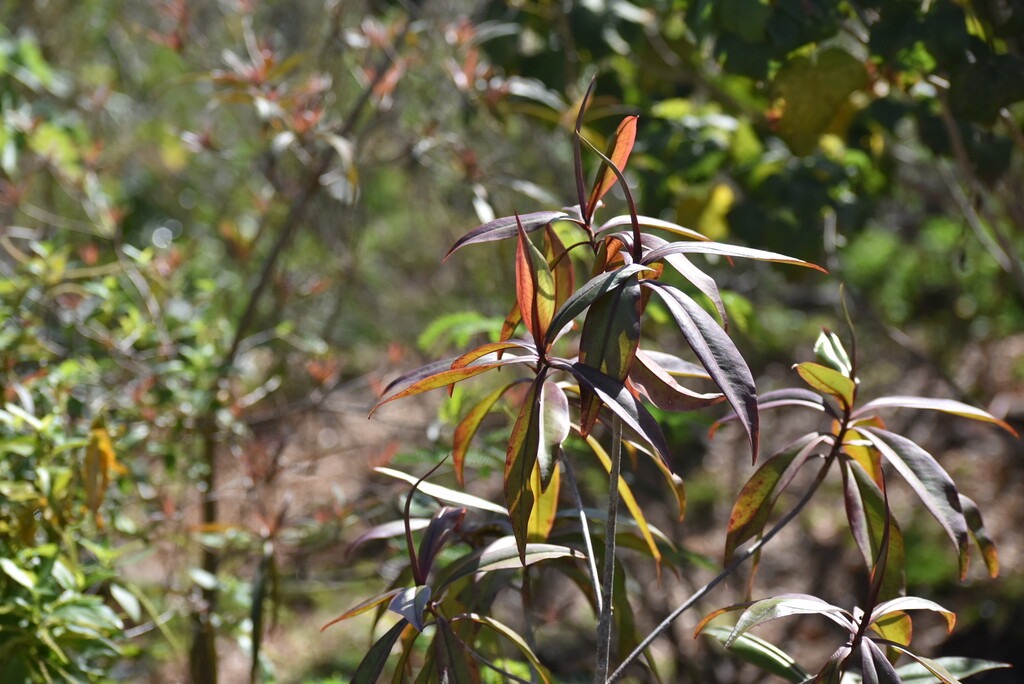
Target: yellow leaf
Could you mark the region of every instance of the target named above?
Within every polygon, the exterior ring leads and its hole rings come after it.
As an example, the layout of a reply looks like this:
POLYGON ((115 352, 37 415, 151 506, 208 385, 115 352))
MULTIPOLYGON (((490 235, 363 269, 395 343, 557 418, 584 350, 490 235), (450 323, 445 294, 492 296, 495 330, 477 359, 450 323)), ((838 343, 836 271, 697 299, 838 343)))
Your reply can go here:
POLYGON ((111 472, 118 473, 126 472, 124 467, 117 462, 110 435, 102 419, 98 418, 94 422, 91 428, 82 469, 87 508, 93 513, 96 523, 102 527, 103 522, 99 513, 99 509, 105 497, 106 491, 109 485, 111 472))

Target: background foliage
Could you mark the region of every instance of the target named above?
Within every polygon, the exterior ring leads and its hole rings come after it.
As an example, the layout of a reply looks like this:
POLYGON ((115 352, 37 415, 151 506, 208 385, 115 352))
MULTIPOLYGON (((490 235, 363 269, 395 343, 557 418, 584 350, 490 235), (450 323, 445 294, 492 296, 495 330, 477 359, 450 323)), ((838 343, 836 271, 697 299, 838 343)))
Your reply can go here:
MULTIPOLYGON (((393 373, 497 336, 511 303, 505 294, 515 277, 513 247, 495 246, 487 258, 440 260, 466 229, 497 216, 560 206, 574 191, 570 137, 577 108, 593 76, 596 96, 583 132, 601 143, 627 113, 641 115, 628 171, 640 212, 697 229, 713 239, 778 251, 828 267, 830 281, 793 268, 714 265, 733 335, 762 389, 793 385, 792 363, 807 360, 821 324, 842 331, 837 282, 845 282, 858 335, 862 382, 884 393, 939 395, 981 406, 1019 426, 1024 272, 1021 265, 1024 7, 1011 0, 917 3, 800 1, 512 3, 18 1, 0 3, 0 389, 0 653, 5 680, 153 680, 192 673, 198 682, 262 676, 291 682, 350 676, 365 651, 361 627, 311 636, 330 617, 379 590, 379 577, 398 574, 402 540, 356 538, 375 525, 400 518, 395 488, 366 467, 387 464, 420 474, 446 452, 455 422, 492 387, 458 388, 450 403, 385 407, 369 426, 362 420, 393 373)), ((1018 442, 919 417, 899 427, 937 455, 980 505, 1004 555, 1002 580, 959 586, 939 531, 906 510, 907 589, 938 599, 961 615, 948 652, 1018 662, 1021 540, 1013 522, 1022 480, 1018 442)), ((679 524, 654 473, 637 470, 631 483, 652 523, 676 544, 682 578, 665 573, 660 589, 674 598, 717 562, 730 505, 748 477, 721 438, 710 448, 703 433, 720 412, 659 416, 687 484, 687 520, 679 524)), ((766 558, 757 580, 770 588, 798 566, 816 594, 849 606, 843 587, 858 578, 857 552, 829 514, 813 508, 803 527, 783 539, 796 565, 766 558)), ((680 630, 668 632, 654 653, 667 675, 712 682, 758 677, 680 630)), ((533 649, 559 679, 590 659, 586 617, 568 612, 541 616, 533 649)), ((472 448, 473 492, 493 497, 505 452, 502 429, 472 448)), ((672 608, 639 590, 631 609, 645 632, 672 608)), ((596 462, 578 474, 587 501, 601 506, 606 472, 596 462)), ((783 633, 802 655, 827 659, 812 626, 783 633)), ((777 447, 804 425, 781 417, 765 429, 777 447)), ((651 562, 629 558, 637 583, 657 587, 651 562)), ((644 330, 658 340, 670 337, 667 317, 644 330)), ((413 498, 414 517, 431 517, 431 502, 413 498)), ((616 189, 605 202, 626 211, 616 189)))

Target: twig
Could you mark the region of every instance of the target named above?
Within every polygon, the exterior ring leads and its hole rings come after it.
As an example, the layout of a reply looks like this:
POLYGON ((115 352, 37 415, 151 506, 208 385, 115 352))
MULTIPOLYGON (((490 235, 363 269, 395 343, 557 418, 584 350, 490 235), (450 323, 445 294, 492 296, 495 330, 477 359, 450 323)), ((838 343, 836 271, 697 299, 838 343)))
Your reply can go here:
POLYGON ((616 544, 615 542, 617 515, 619 500, 618 486, 620 477, 622 446, 622 420, 615 414, 612 425, 612 446, 610 454, 611 461, 609 473, 609 496, 605 540, 604 569, 602 580, 599 620, 597 630, 597 656, 594 682, 602 684, 606 681, 610 665, 613 613, 613 600, 616 544))
POLYGON ((664 619, 624 660, 619 666, 605 681, 610 684, 621 679, 627 667, 647 649, 655 639, 668 629, 675 620, 735 571, 745 562, 759 551, 785 527, 808 503, 823 481, 835 457, 830 455, 826 460, 810 487, 792 509, 788 512, 760 539, 739 555, 714 578, 698 590, 664 619))

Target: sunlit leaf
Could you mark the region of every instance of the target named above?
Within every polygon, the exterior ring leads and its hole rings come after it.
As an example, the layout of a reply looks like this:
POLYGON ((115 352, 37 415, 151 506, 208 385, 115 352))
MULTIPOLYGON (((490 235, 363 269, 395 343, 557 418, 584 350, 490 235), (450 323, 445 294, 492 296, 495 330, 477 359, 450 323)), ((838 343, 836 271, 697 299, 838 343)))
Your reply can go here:
POLYGON ((867 437, 919 496, 926 507, 938 521, 953 542, 958 554, 961 580, 966 577, 969 562, 968 545, 968 528, 960 505, 959 494, 953 480, 931 455, 911 440, 896 434, 876 428, 857 428, 857 432, 867 437))
POLYGON ((827 329, 822 329, 813 349, 820 362, 848 377, 852 377, 853 366, 849 357, 838 336, 833 332, 827 329))
POLYGON ((856 626, 851 615, 846 611, 811 595, 801 594, 785 594, 770 598, 756 601, 747 608, 740 617, 725 643, 726 647, 730 647, 734 641, 751 629, 772 620, 795 615, 820 615, 829 619, 847 630, 852 634, 856 632, 856 626))
POLYGON ((839 399, 844 409, 848 410, 853 407, 856 390, 856 382, 839 371, 813 362, 804 362, 794 366, 795 370, 806 383, 816 390, 839 399))
POLYGON ((648 400, 659 409, 671 411, 685 411, 699 409, 725 401, 724 393, 700 393, 690 390, 676 382, 672 375, 656 362, 649 353, 637 349, 629 375, 630 382, 648 400))
POLYGON ((759 441, 758 430, 759 423, 756 394, 753 378, 743 358, 730 338, 706 311, 684 293, 657 283, 648 284, 662 298, 687 342, 732 406, 747 434, 753 458, 756 462, 759 441))
MULTIPOLYGON (((423 481, 418 487, 418 491, 448 504, 467 507, 496 513, 507 516, 507 510, 499 505, 488 500, 442 486, 423 481)), ((384 467, 375 467, 374 471, 387 476, 402 480, 414 485, 418 482, 418 478, 396 470, 384 467)))
MULTIPOLYGON (((375 526, 357 537, 349 546, 346 554, 350 556, 361 546, 370 541, 393 538, 405 535, 407 523, 410 530, 415 531, 426 528, 432 521, 428 518, 411 518, 407 521, 403 520, 397 520, 375 526)), ((416 480, 414 478, 411 483, 415 484, 416 480)))
POLYGON ((582 313, 598 299, 606 294, 615 290, 628 280, 642 272, 650 270, 646 267, 637 265, 628 265, 614 271, 602 273, 581 286, 565 303, 556 313, 549 327, 545 345, 550 345, 558 333, 575 318, 582 313))
POLYGON ((422 631, 424 626, 424 610, 430 600, 432 591, 429 585, 405 588, 394 596, 389 604, 388 609, 404 618, 418 631, 422 631))
POLYGON ((452 618, 452 623, 458 620, 467 619, 485 626, 502 636, 514 645, 528 660, 544 684, 552 684, 550 674, 522 636, 509 627, 490 616, 473 613, 467 613, 452 618))
POLYGON ((726 561, 730 560, 739 545, 761 533, 779 496, 793 475, 813 452, 828 439, 825 435, 808 434, 801 438, 763 463, 742 488, 733 506, 728 526, 724 555, 726 561))
POLYGON ((947 632, 951 632, 956 623, 956 615, 935 602, 918 597, 910 596, 905 596, 888 600, 878 604, 872 611, 869 619, 869 624, 875 622, 888 614, 913 610, 926 610, 936 612, 942 615, 946 622, 947 632))
POLYGON ((319 630, 322 632, 332 625, 368 611, 384 603, 389 602, 396 596, 401 593, 404 589, 394 589, 383 594, 377 595, 358 604, 341 615, 331 620, 322 626, 319 630))
POLYGON ((673 254, 690 254, 694 253, 743 258, 801 266, 824 272, 828 272, 819 266, 806 261, 774 252, 714 242, 672 242, 645 254, 642 263, 647 264, 662 260, 673 254))
POLYGON ((541 561, 566 557, 577 559, 584 559, 586 555, 568 547, 550 544, 527 543, 524 556, 520 556, 518 544, 514 536, 506 536, 498 539, 484 548, 462 557, 439 573, 435 584, 439 593, 446 586, 459 579, 470 575, 509 569, 518 569, 541 561))
POLYGON ((453 435, 452 442, 453 466, 459 486, 465 486, 464 471, 465 459, 472 440, 484 419, 488 415, 499 398, 513 386, 526 380, 517 380, 495 389, 474 406, 470 410, 457 425, 453 435))
MULTIPOLYGON (((730 651, 743 660, 756 666, 761 669, 791 682, 800 683, 808 679, 811 675, 798 665, 795 660, 781 649, 769 642, 754 635, 744 634, 733 641, 730 651)), ((723 643, 728 639, 732 630, 726 627, 710 627, 703 630, 704 634, 723 643)))
MULTIPOLYGON (((942 657, 933 659, 927 659, 932 668, 937 669, 941 668, 952 677, 963 679, 982 672, 1011 667, 1007 664, 978 659, 954 657, 942 657)), ((897 672, 905 684, 932 684, 937 676, 920 662, 913 662, 898 668, 897 672)))
POLYGON ((961 494, 959 498, 967 525, 980 550, 990 577, 995 580, 999 574, 999 563, 997 550, 993 540, 985 528, 979 508, 973 500, 961 494))
MULTIPOLYGON (((675 223, 661 219, 637 214, 636 219, 639 225, 643 227, 659 229, 698 241, 710 241, 710 239, 699 231, 687 228, 675 223)), ((619 228, 632 225, 633 219, 630 215, 620 215, 612 218, 603 223, 595 232, 596 235, 601 235, 609 231, 619 228)), ((656 236, 645 234, 645 239, 656 236)))
POLYGON ((575 267, 567 252, 563 243, 554 229, 549 226, 545 233, 545 254, 547 261, 551 266, 552 275, 554 279, 554 306, 557 311, 564 304, 575 291, 575 267))
POLYGON ((1017 437, 1017 432, 1007 423, 978 408, 954 400, 907 396, 888 396, 872 400, 857 409, 853 414, 854 418, 860 417, 881 408, 905 408, 925 410, 933 410, 994 424, 1017 437))
POLYGON ((358 666, 351 679, 351 684, 377 684, 378 679, 384 668, 392 648, 407 625, 407 621, 403 619, 391 628, 379 639, 373 644, 358 666))
POLYGON ((524 400, 508 441, 504 473, 504 494, 512 529, 519 546, 521 559, 525 553, 530 514, 534 504, 534 494, 530 486, 530 477, 536 467, 541 438, 540 429, 540 405, 541 388, 545 380, 542 373, 534 382, 524 400))
POLYGON ((507 356, 501 359, 452 369, 438 371, 414 382, 404 389, 382 399, 371 409, 371 415, 381 406, 396 400, 431 390, 449 386, 493 369, 515 364, 532 362, 535 359, 512 356, 507 356))
MULTIPOLYGON (((659 568, 662 559, 662 555, 650 530, 642 508, 637 501, 625 478, 618 478, 618 493, 621 501, 630 513, 637 525, 640 532, 659 568)), ((597 457, 606 471, 610 473, 612 464, 610 457, 597 440, 592 436, 587 436, 586 441, 591 450, 597 457)))
POLYGON ((542 346, 556 308, 554 277, 543 254, 533 244, 527 236, 525 230, 520 230, 516 255, 516 289, 518 306, 525 326, 538 346, 542 346))
POLYGON ((556 383, 544 382, 540 396, 540 440, 538 446, 538 464, 542 487, 546 489, 555 469, 559 450, 570 433, 571 424, 568 399, 565 393, 556 383))
POLYGON ((569 218, 569 214, 563 211, 540 211, 520 215, 503 217, 474 228, 456 242, 446 255, 445 260, 452 254, 466 245, 506 239, 514 237, 518 234, 517 218, 527 233, 540 229, 553 221, 569 218))
MULTIPOLYGON (((620 172, 624 170, 629 156, 635 142, 638 116, 627 116, 619 125, 609 142, 609 151, 606 155, 620 172)), ((606 163, 601 166, 586 205, 585 219, 589 223, 595 211, 598 202, 616 182, 616 176, 606 163)))
POLYGON ((558 499, 560 491, 560 477, 558 469, 554 469, 548 483, 544 487, 540 472, 540 463, 538 462, 535 466, 530 479, 530 486, 533 497, 533 506, 530 512, 527 530, 527 541, 532 542, 546 542, 556 519, 558 510, 558 499))

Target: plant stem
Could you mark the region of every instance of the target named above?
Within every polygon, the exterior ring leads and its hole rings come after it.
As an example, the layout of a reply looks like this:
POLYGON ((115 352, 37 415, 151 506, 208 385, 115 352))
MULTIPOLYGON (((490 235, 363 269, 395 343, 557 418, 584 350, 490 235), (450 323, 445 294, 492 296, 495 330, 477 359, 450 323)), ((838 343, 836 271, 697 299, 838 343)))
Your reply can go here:
POLYGON ((621 420, 617 415, 613 417, 612 429, 611 462, 609 474, 609 497, 606 528, 605 551, 599 617, 597 632, 597 656, 594 682, 598 684, 605 684, 609 670, 612 636, 613 602, 615 564, 615 542, 617 513, 619 501, 618 489, 620 473, 622 446, 622 427, 621 420))
POLYGON ((627 667, 643 653, 657 637, 667 630, 676 619, 730 575, 738 569, 741 565, 758 552, 790 522, 795 518, 811 499, 823 481, 834 459, 834 453, 828 456, 812 484, 798 502, 760 539, 740 554, 714 578, 693 594, 658 625, 624 660, 619 666, 605 681, 610 684, 621 679, 627 667))
POLYGON ((601 587, 589 525, 578 486, 570 461, 562 450, 561 457, 564 466, 568 484, 573 494, 575 503, 579 514, 581 529, 587 554, 588 568, 595 594, 597 610, 600 614, 603 606, 601 587))

